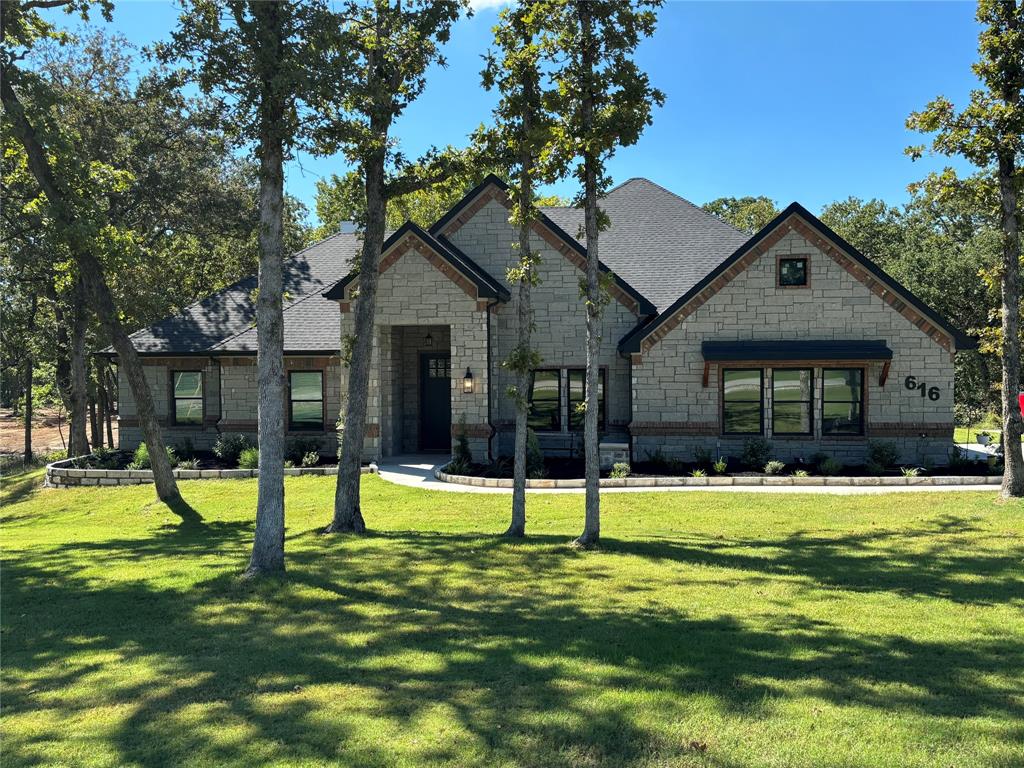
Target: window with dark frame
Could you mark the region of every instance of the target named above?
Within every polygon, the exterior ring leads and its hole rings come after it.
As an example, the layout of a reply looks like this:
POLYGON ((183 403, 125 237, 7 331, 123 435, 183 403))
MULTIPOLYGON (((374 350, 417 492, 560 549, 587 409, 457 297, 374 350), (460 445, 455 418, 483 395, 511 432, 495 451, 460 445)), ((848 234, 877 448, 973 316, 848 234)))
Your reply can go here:
POLYGON ((319 371, 291 371, 289 375, 289 430, 322 430, 324 421, 323 384, 323 373, 319 371))
POLYGON ((534 371, 531 378, 529 401, 528 427, 536 431, 560 431, 561 427, 562 402, 560 369, 540 369, 534 371))
POLYGON ((172 381, 172 393, 173 405, 172 409, 173 423, 177 425, 201 425, 203 421, 203 375, 201 371, 174 371, 172 381))
POLYGON ((803 287, 808 285, 808 259, 805 257, 798 258, 783 258, 778 261, 778 285, 782 287, 803 287))
MULTIPOLYGON (((568 369, 568 424, 571 431, 582 431, 584 427, 585 412, 577 409, 585 398, 585 369, 568 369)), ((606 369, 598 368, 598 431, 605 431, 605 411, 606 369)))
POLYGON ((740 369, 724 369, 722 374, 723 390, 722 396, 723 434, 761 434, 763 430, 763 369, 740 369))
POLYGON ((813 434, 813 368, 772 369, 772 432, 776 435, 800 435, 805 436, 813 434))
POLYGON ((823 384, 822 411, 822 435, 862 435, 864 431, 864 415, 863 411, 864 393, 864 370, 860 368, 826 368, 822 370, 823 384))

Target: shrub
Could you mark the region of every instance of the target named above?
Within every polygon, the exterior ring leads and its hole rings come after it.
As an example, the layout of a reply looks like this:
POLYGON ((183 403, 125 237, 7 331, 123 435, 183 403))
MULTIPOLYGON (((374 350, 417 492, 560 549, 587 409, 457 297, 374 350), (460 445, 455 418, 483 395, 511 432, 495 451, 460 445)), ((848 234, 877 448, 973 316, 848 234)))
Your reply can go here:
POLYGON ((776 460, 769 460, 764 466, 763 471, 768 475, 779 475, 785 468, 784 462, 776 460))
POLYGON ((452 475, 467 475, 471 470, 470 465, 453 458, 444 468, 445 472, 452 475))
POLYGON ((259 449, 256 447, 247 447, 240 452, 238 459, 238 468, 245 469, 257 469, 259 462, 259 449))
POLYGON ((907 478, 918 477, 921 471, 919 467, 902 467, 901 470, 902 476, 907 478))
POLYGON ((284 467, 287 468, 295 468, 295 462, 289 459, 285 459, 284 463, 284 467))
POLYGON ((727 459, 721 456, 713 465, 713 469, 715 473, 720 475, 725 473, 727 469, 727 459))
MULTIPOLYGON (((452 462, 457 463, 466 467, 471 467, 473 463, 472 453, 469 446, 467 432, 465 415, 460 418, 458 429, 456 433, 456 444, 452 456, 452 462)), ((529 453, 529 436, 528 438, 527 452, 529 453)))
POLYGON ((237 464, 241 455, 244 450, 254 447, 253 443, 247 436, 240 434, 222 434, 218 438, 213 447, 213 452, 215 456, 228 466, 232 466, 237 464))
POLYGON ((843 470, 843 464, 835 458, 827 457, 818 466, 819 470, 823 475, 830 476, 838 475, 843 470))
POLYGON ((702 478, 707 476, 706 470, 700 469, 695 469, 690 472, 690 476, 696 478, 702 478))
POLYGON ((766 440, 762 438, 753 438, 748 440, 744 443, 743 450, 740 458, 743 464, 753 469, 761 468, 770 460, 771 444, 766 440))
POLYGON ((867 454, 868 464, 874 464, 885 468, 893 466, 899 461, 899 452, 896 444, 890 441, 869 441, 867 449, 867 454))
POLYGON ((179 460, 177 467, 178 469, 189 470, 195 470, 199 469, 199 460, 194 457, 179 460))
POLYGON ((119 451, 101 446, 94 449, 88 463, 91 467, 101 469, 118 469, 121 463, 121 455, 119 451))
POLYGON ((313 467, 319 464, 320 458, 319 452, 315 450, 307 452, 302 458, 301 463, 301 467, 313 467))
POLYGON ((625 478, 629 476, 631 472, 631 468, 628 462, 618 462, 613 464, 609 477, 614 478, 625 478))
POLYGON ((694 450, 695 463, 703 467, 712 465, 712 455, 709 450, 702 448, 698 448, 694 450))
POLYGON ((543 478, 546 474, 543 455, 537 435, 532 429, 528 429, 527 433, 526 452, 526 467, 527 477, 532 478, 543 478))
POLYGON ((319 443, 316 439, 308 438, 291 438, 286 443, 284 455, 285 459, 292 461, 294 465, 308 466, 303 463, 306 456, 311 452, 317 452, 319 462, 319 443))
MULTIPOLYGON (((132 460, 127 466, 128 469, 152 469, 151 459, 148 448, 145 442, 141 442, 134 452, 132 460)), ((166 452, 172 468, 177 467, 179 462, 175 451, 171 446, 166 446, 166 452)))
POLYGON ((826 453, 820 451, 816 452, 810 456, 810 465, 817 468, 825 461, 830 458, 826 453))
POLYGON ((47 464, 68 459, 67 451, 64 449, 58 449, 39 455, 39 460, 47 464))
POLYGON ((809 477, 809 473, 805 470, 801 469, 796 469, 792 474, 793 477, 798 478, 804 478, 809 477))
POLYGON ((185 437, 178 445, 175 449, 178 456, 184 459, 192 459, 195 453, 194 444, 191 438, 185 437))
POLYGON ((865 466, 865 471, 870 475, 881 475, 884 471, 885 468, 882 465, 872 461, 869 461, 865 466))

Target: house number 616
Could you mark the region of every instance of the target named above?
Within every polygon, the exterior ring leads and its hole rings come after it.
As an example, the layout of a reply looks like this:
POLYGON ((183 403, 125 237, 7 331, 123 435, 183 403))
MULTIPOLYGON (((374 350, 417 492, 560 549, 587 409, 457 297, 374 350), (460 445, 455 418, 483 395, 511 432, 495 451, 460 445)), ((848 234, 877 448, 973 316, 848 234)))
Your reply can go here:
POLYGON ((918 381, 915 376, 907 376, 904 383, 907 390, 918 390, 922 398, 926 397, 932 401, 936 401, 940 399, 941 394, 940 390, 937 386, 927 387, 926 383, 922 381, 918 381))

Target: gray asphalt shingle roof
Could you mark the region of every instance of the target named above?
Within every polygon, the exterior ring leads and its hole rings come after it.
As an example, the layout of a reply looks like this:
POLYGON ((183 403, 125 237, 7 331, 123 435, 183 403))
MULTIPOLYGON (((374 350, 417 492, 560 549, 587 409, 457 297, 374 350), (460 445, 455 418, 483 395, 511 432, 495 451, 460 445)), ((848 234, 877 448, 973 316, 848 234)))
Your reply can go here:
MULTIPOLYGON (((600 233, 600 260, 653 303, 660 313, 748 240, 749 236, 674 193, 646 179, 633 178, 612 189, 600 202, 610 221, 610 227, 600 233)), ((584 242, 580 232, 583 222, 583 210, 573 207, 545 207, 541 210, 568 234, 584 242)))

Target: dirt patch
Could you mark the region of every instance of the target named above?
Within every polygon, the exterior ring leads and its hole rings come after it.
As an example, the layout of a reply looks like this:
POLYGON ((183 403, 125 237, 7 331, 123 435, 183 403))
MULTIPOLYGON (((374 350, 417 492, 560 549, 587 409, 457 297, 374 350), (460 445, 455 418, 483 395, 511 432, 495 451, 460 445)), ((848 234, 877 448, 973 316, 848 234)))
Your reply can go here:
MULTIPOLYGON (((55 410, 45 410, 35 414, 33 420, 33 451, 37 453, 47 452, 66 448, 66 442, 68 438, 69 428, 66 416, 61 415, 55 410)), ((14 414, 9 408, 0 412, 0 454, 22 454, 24 447, 24 426, 22 416, 14 414)), ((117 439, 117 425, 115 421, 113 428, 115 443, 117 439)))

